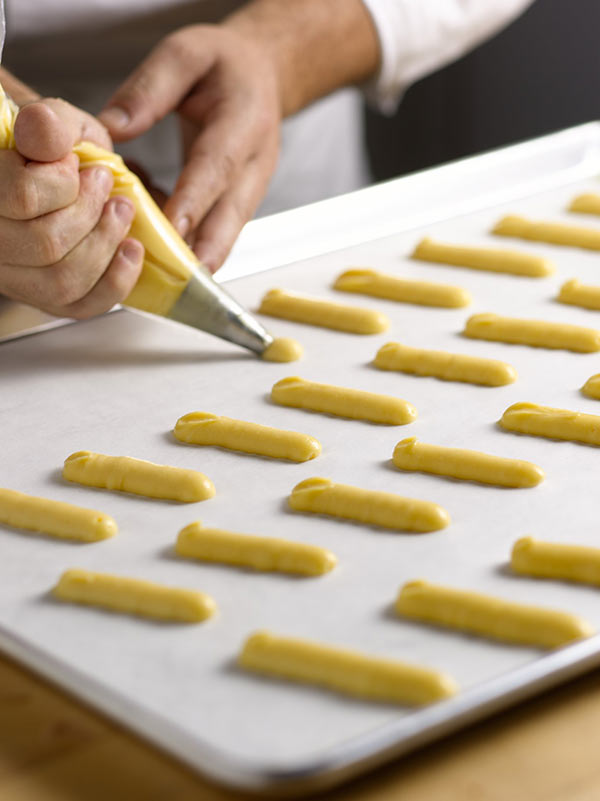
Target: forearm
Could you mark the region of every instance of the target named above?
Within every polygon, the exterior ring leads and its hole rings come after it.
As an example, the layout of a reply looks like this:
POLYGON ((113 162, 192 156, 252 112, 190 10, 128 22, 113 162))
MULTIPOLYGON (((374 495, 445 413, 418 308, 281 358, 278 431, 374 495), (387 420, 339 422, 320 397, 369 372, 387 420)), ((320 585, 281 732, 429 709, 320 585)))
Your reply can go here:
POLYGON ((36 100, 40 99, 40 95, 32 89, 24 84, 2 67, 0 67, 0 83, 8 95, 19 105, 36 100))
POLYGON ((359 84, 374 76, 379 67, 380 57, 379 40, 370 14, 360 0, 250 0, 243 8, 227 18, 224 24, 254 39, 270 56, 276 69, 282 113, 285 117, 299 110, 313 101, 343 86, 359 84))

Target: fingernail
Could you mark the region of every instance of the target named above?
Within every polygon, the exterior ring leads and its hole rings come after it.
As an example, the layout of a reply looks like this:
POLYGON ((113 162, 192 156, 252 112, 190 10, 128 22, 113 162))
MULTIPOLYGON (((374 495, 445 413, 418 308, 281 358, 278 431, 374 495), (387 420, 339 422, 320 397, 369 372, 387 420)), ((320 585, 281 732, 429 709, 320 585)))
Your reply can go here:
POLYGON ((131 204, 123 200, 116 201, 116 213, 119 219, 124 222, 130 222, 134 215, 134 210, 131 204))
POLYGON ((133 263, 137 263, 139 260, 139 255, 140 251, 139 246, 137 242, 131 241, 125 241, 121 247, 121 253, 129 262, 133 263))
POLYGON ((186 215, 180 218, 175 222, 175 226, 177 230, 182 237, 185 237, 190 229, 191 225, 191 221, 190 217, 186 215))
POLYGON ((131 120, 130 113, 123 108, 118 106, 112 106, 100 112, 98 119, 109 128, 118 129, 123 129, 127 127, 131 120))

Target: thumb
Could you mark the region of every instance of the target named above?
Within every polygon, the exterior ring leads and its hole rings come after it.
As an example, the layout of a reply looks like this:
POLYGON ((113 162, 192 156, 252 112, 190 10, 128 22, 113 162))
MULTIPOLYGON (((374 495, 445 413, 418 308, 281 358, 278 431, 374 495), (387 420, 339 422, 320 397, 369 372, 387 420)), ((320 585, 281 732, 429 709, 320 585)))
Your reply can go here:
POLYGON ((99 120, 106 126, 115 141, 129 140, 145 132, 177 107, 190 90, 210 67, 210 61, 201 44, 197 39, 202 37, 202 25, 182 29, 162 40, 158 45, 112 96, 99 116, 99 120))
POLYGON ((62 159, 71 152, 75 144, 84 140, 93 141, 111 151, 112 143, 104 127, 91 116, 72 105, 59 99, 52 98, 33 102, 22 107, 16 118, 14 132, 16 148, 20 154, 29 160, 41 162, 50 162, 62 159))

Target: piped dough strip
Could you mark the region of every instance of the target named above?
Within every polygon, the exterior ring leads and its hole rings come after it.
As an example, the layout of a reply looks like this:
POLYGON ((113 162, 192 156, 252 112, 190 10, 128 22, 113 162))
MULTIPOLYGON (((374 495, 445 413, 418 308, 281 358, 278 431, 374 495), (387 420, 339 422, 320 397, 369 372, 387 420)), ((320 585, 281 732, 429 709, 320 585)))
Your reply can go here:
POLYGON ((281 405, 350 418, 391 425, 403 425, 413 422, 418 415, 414 406, 405 400, 391 396, 365 391, 318 383, 295 376, 282 379, 272 386, 271 399, 281 405))
POLYGON ((445 528, 450 522, 450 517, 446 510, 433 502, 404 497, 388 492, 364 489, 359 487, 336 483, 327 478, 313 477, 305 480, 296 485, 288 499, 290 507, 297 511, 324 514, 339 518, 348 519, 370 525, 404 531, 429 532, 445 528))
POLYGON ((216 605, 212 597, 199 591, 166 586, 143 580, 110 575, 72 567, 64 572, 51 593, 60 600, 105 608, 113 611, 170 621, 193 622, 200 622, 212 616, 216 610, 216 605))
POLYGON ((492 233, 497 235, 518 238, 533 241, 592 250, 600 250, 600 229, 593 229, 569 224, 538 221, 532 221, 519 216, 510 215, 501 219, 493 228, 492 233))
POLYGON ((175 547, 176 553, 182 556, 206 561, 251 568, 262 571, 271 571, 312 576, 322 575, 332 570, 337 563, 337 559, 331 551, 315 545, 276 538, 244 534, 213 528, 204 527, 199 520, 183 528, 179 533, 175 547))
POLYGON ((375 310, 347 305, 301 295, 292 294, 280 289, 272 289, 265 294, 258 310, 259 313, 296 322, 303 323, 356 334, 376 334, 386 330, 389 326, 389 319, 382 313, 375 310))
POLYGON ((462 267, 486 271, 532 277, 544 277, 554 273, 555 268, 551 260, 532 254, 502 249, 460 246, 436 242, 429 238, 424 238, 416 247, 412 254, 411 258, 423 261, 462 267))
POLYGON ((463 335, 470 338, 552 349, 562 349, 584 353, 600 351, 600 331, 590 328, 563 323, 505 317, 490 313, 472 315, 466 322, 463 335))
POLYGON ((43 533, 59 538, 79 540, 86 542, 92 542, 109 538, 115 535, 118 530, 116 522, 112 517, 96 510, 89 509, 58 501, 29 495, 10 489, 0 488, 0 523, 13 527, 43 533))
POLYGON ((584 193, 574 198, 568 208, 569 212, 586 213, 584 214, 600 215, 600 195, 592 193, 584 193))
POLYGON ((87 451, 80 451, 70 455, 64 462, 63 477, 67 480, 89 486, 132 493, 154 498, 175 500, 183 502, 192 502, 205 500, 213 497, 215 493, 214 485, 208 477, 198 471, 170 466, 160 465, 144 460, 128 457, 115 457, 87 451))
POLYGON ((561 611, 522 604, 475 592, 431 584, 421 579, 406 583, 400 590, 395 605, 395 610, 400 616, 476 634, 485 637, 544 648, 555 648, 576 640, 592 636, 596 632, 590 623, 575 615, 561 611))
POLYGON ((600 548, 576 545, 546 542, 537 540, 532 537, 523 537, 514 543, 511 555, 511 566, 514 571, 521 574, 544 578, 555 578, 600 586, 600 548))
POLYGON ((337 278, 333 286, 336 290, 364 295, 401 302, 427 306, 451 308, 465 307, 471 303, 470 293, 460 287, 438 283, 405 279, 368 269, 355 268, 346 271, 337 278))
POLYGON ((393 464, 402 470, 417 471, 446 476, 461 480, 465 480, 506 487, 521 488, 537 486, 544 478, 544 471, 533 463, 517 459, 497 456, 477 451, 434 445, 421 442, 414 437, 401 440, 396 446, 393 453, 393 464))
POLYGON ((238 664, 244 669, 266 675, 314 685, 369 700, 410 705, 424 705, 455 695, 459 688, 453 678, 444 673, 424 667, 372 656, 357 651, 339 648, 311 641, 279 636, 266 631, 257 631, 247 639, 238 658, 238 664))
POLYGON ((512 405, 506 409, 499 422, 500 426, 510 431, 537 436, 580 442, 595 445, 600 445, 600 416, 543 406, 525 402, 520 402, 512 405))
POLYGON ((179 418, 174 429, 174 434, 177 439, 188 444, 216 446, 231 450, 299 462, 307 461, 316 457, 321 451, 321 445, 314 437, 304 434, 203 412, 191 412, 179 418))
POLYGON ((582 394, 590 398, 600 400, 600 374, 595 374, 589 378, 581 389, 582 394))
POLYGON ((414 375, 434 377, 445 380, 492 386, 500 386, 512 383, 517 379, 517 372, 511 365, 501 361, 468 355, 409 347, 397 342, 390 342, 382 346, 377 353, 373 364, 378 368, 384 370, 397 371, 414 375))
POLYGON ((582 284, 578 279, 570 279, 561 286, 557 300, 563 303, 593 310, 600 310, 600 286, 588 285, 582 284))

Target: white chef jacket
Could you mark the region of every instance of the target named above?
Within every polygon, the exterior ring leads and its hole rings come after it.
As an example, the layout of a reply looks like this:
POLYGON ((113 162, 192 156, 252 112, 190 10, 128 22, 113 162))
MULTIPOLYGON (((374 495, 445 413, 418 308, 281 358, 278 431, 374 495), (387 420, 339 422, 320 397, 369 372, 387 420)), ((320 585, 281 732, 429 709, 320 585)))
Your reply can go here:
MULTIPOLYGON (((319 101, 283 122, 281 157, 268 194, 259 211, 267 214, 359 188, 369 181, 362 126, 362 95, 386 113, 394 110, 408 86, 475 47, 518 16, 534 0, 363 0, 373 20, 381 45, 381 66, 376 78, 360 90, 346 88, 319 101)), ((45 95, 57 95, 96 113, 131 69, 166 33, 193 22, 216 22, 241 4, 243 0, 6 0, 7 32, 4 66, 45 95)), ((118 148, 122 154, 139 161, 159 184, 172 189, 180 164, 179 138, 175 121, 171 117, 134 142, 118 148)))

